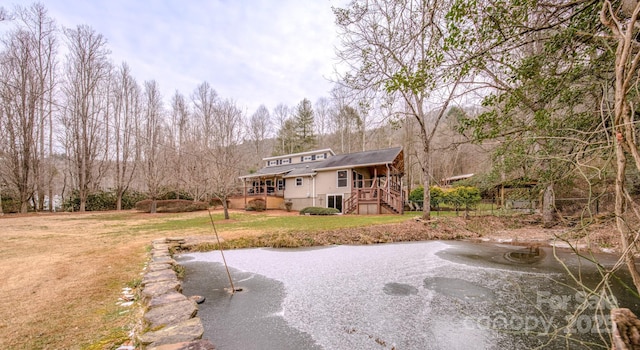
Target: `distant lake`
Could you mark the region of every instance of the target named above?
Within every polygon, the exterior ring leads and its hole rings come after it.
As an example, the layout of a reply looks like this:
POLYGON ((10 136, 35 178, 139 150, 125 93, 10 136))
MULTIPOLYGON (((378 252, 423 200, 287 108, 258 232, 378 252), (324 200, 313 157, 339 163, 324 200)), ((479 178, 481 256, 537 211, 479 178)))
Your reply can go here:
MULTIPOLYGON (((198 307, 205 329, 205 336, 220 349, 522 349, 539 347, 554 349, 590 349, 605 345, 598 332, 608 332, 609 310, 618 303, 638 314, 640 301, 620 285, 613 286, 614 296, 607 295, 600 297, 590 295, 579 286, 556 259, 552 248, 532 248, 498 244, 430 241, 426 242, 356 246, 334 246, 309 249, 247 249, 224 251, 236 288, 244 289, 232 295, 228 292, 229 284, 219 251, 183 255, 177 260, 187 269, 183 286, 185 295, 203 295, 208 299, 198 307), (574 323, 567 327, 567 321, 575 314, 574 323)), ((565 250, 555 252, 573 273, 579 272, 585 284, 592 288, 600 279, 596 266, 565 250)), ((614 264, 616 256, 603 254, 596 257, 604 265, 614 264)))

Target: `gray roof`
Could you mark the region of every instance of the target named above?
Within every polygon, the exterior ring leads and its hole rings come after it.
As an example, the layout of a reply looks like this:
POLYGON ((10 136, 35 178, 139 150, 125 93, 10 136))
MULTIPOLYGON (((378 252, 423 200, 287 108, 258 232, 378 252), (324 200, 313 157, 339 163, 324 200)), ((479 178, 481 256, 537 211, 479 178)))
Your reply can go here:
POLYGON ((265 167, 252 174, 242 176, 239 178, 248 178, 279 175, 283 175, 283 177, 290 177, 310 175, 315 174, 318 170, 336 168, 345 168, 369 165, 388 164, 392 163, 401 151, 401 147, 392 148, 336 155, 325 160, 317 161, 265 167))
POLYGON ((382 164, 389 164, 393 162, 403 148, 399 147, 396 147, 394 148, 384 149, 352 153, 337 155, 329 158, 320 164, 316 169, 347 167, 382 164))
POLYGON ((298 174, 312 174, 317 165, 323 161, 315 161, 313 162, 309 162, 290 164, 264 167, 260 169, 254 173, 245 175, 239 178, 250 178, 257 177, 278 175, 295 173, 298 174))

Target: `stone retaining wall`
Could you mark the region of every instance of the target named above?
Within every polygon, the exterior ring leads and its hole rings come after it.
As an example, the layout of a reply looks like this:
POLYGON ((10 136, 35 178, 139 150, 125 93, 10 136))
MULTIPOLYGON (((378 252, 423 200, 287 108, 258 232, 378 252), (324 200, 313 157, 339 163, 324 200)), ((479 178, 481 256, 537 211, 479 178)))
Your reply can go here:
POLYGON ((215 349, 211 341, 202 339, 204 330, 201 320, 197 316, 198 307, 194 298, 188 298, 182 294, 182 286, 175 270, 176 263, 171 254, 171 249, 188 249, 190 245, 201 243, 208 238, 198 237, 196 241, 180 238, 166 238, 152 241, 151 259, 141 282, 142 288, 141 295, 142 303, 146 308, 143 318, 143 324, 148 331, 138 335, 138 341, 144 349, 151 350, 210 350, 215 349))

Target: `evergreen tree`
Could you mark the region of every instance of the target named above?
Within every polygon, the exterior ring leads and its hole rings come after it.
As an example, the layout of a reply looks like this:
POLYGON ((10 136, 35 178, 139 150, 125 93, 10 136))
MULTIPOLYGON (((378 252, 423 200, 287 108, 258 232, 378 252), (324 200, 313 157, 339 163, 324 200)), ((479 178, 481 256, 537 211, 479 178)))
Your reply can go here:
POLYGON ((296 114, 294 115, 295 129, 295 152, 302 152, 312 150, 316 145, 316 136, 314 133, 314 114, 311 102, 305 98, 298 105, 296 109, 296 114))
POLYGON ((274 151, 274 155, 282 155, 286 154, 295 153, 297 148, 298 141, 296 133, 296 127, 295 122, 293 118, 289 118, 284 121, 282 127, 278 130, 277 140, 274 151))

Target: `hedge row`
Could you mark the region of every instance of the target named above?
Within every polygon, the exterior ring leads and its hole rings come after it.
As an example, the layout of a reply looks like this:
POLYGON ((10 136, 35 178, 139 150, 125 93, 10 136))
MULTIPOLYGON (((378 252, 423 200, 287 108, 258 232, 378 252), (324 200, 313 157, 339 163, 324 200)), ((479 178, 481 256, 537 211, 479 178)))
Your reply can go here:
POLYGON ((310 215, 334 215, 339 213, 341 212, 337 209, 333 208, 313 207, 307 207, 300 210, 300 214, 303 215, 309 214, 310 215))
MULTIPOLYGON (((205 202, 195 202, 191 200, 181 200, 174 199, 170 200, 156 200, 156 213, 171 213, 188 212, 204 210, 208 209, 209 205, 205 202)), ((136 210, 149 213, 151 209, 152 200, 148 199, 137 202, 135 205, 136 210)))
MULTIPOLYGON (((457 210, 463 208, 468 210, 474 207, 481 201, 481 196, 480 191, 477 187, 467 186, 462 186, 451 188, 442 188, 435 186, 430 186, 430 204, 431 208, 437 208, 442 204, 452 205, 457 210)), ((424 187, 418 187, 411 192, 409 198, 410 201, 423 201, 424 191, 424 187)))

